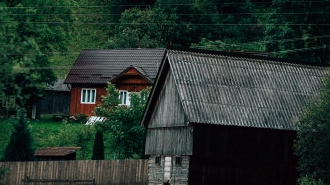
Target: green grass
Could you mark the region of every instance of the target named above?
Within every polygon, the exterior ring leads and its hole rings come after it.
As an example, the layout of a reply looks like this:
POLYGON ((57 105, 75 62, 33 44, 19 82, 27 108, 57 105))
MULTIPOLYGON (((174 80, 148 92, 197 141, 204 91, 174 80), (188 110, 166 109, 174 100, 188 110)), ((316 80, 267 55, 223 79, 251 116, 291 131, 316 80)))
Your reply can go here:
MULTIPOLYGON (((67 123, 59 122, 54 120, 52 115, 42 115, 40 120, 28 120, 28 126, 30 129, 33 140, 33 146, 34 150, 38 150, 46 147, 63 146, 81 146, 77 138, 79 134, 83 137, 80 139, 84 142, 85 146, 85 150, 81 150, 77 152, 77 159, 91 159, 92 155, 93 146, 94 142, 95 130, 94 126, 90 126, 82 124, 74 123, 67 123)), ((0 118, 0 159, 4 158, 3 157, 4 151, 7 144, 9 142, 10 134, 12 126, 9 120, 0 118)), ((105 152, 105 159, 113 159, 113 153, 110 146, 112 138, 104 134, 105 152)))

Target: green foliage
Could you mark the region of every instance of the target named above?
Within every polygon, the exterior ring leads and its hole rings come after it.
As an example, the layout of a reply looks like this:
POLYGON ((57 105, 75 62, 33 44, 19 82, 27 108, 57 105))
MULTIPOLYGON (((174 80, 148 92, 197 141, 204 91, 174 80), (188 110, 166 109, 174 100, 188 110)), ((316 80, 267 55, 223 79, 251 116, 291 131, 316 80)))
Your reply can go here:
POLYGON ((117 154, 118 158, 130 158, 137 154, 140 158, 144 155, 143 152, 145 136, 145 130, 140 126, 140 122, 149 93, 149 89, 144 90, 138 93, 130 93, 131 106, 119 106, 119 94, 114 85, 108 83, 107 91, 107 95, 102 98, 102 103, 98 105, 94 112, 97 116, 101 116, 107 119, 106 123, 100 123, 99 126, 103 128, 106 133, 110 134, 114 141, 113 149, 117 154))
POLYGON ((294 148, 296 153, 299 158, 298 165, 299 163, 298 170, 302 173, 300 173, 302 178, 306 176, 312 179, 320 179, 326 184, 330 184, 330 157, 328 154, 330 150, 330 106, 330 76, 328 75, 324 82, 321 90, 318 96, 311 102, 309 104, 306 111, 301 115, 299 120, 296 125, 297 127, 297 137, 294 148))
POLYGON ((320 37, 316 38, 313 36, 328 36, 329 30, 330 17, 324 15, 325 12, 329 12, 330 8, 330 1, 305 1, 275 0, 273 2, 274 10, 268 21, 269 24, 266 29, 265 36, 266 34, 265 40, 275 40, 275 41, 267 45, 267 51, 272 52, 280 52, 274 54, 275 56, 309 62, 318 62, 329 63, 329 45, 330 37, 320 37), (315 12, 313 13, 301 14, 302 12, 315 12), (295 39, 293 40, 282 40, 284 39, 295 39))
POLYGON ((82 124, 85 124, 86 123, 88 119, 86 118, 88 118, 87 115, 83 114, 77 114, 75 117, 75 118, 74 122, 82 124))
POLYGON ((15 18, 9 17, 8 15, 7 9, 0 4, 0 21, 5 23, 0 25, 0 63, 1 67, 0 72, 1 77, 0 84, 0 99, 7 96, 15 96, 17 105, 24 107, 34 97, 39 97, 43 95, 43 90, 48 82, 50 84, 55 82, 56 78, 52 70, 48 69, 49 64, 46 56, 42 54, 38 44, 35 39, 31 37, 26 33, 22 34, 21 32, 20 24, 15 22, 15 18))
POLYGON ((98 130, 97 131, 95 137, 93 151, 93 155, 92 160, 104 160, 104 146, 103 133, 100 129, 98 130))
POLYGON ((66 147, 70 146, 75 147, 81 147, 81 149, 77 151, 78 156, 76 156, 80 159, 86 160, 87 159, 91 159, 92 143, 93 142, 91 138, 95 135, 95 130, 94 126, 90 125, 81 125, 75 126, 64 121, 62 129, 57 133, 55 135, 55 133, 50 137, 48 143, 49 141, 48 146, 53 147, 65 146, 66 147))
POLYGON ((5 149, 4 158, 5 161, 33 161, 34 159, 34 151, 32 148, 32 140, 29 128, 28 128, 26 120, 24 119, 24 115, 23 111, 19 111, 19 119, 14 121, 9 142, 5 149))
POLYGON ((324 183, 319 179, 320 180, 316 180, 307 176, 305 176, 298 179, 298 185, 324 185, 324 183))

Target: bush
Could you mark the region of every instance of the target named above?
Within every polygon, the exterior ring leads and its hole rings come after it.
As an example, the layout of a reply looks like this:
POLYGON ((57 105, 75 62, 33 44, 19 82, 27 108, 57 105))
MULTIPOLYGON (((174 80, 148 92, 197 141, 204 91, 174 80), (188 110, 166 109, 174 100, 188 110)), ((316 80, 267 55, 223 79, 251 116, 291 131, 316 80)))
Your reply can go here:
POLYGON ((325 184, 321 181, 323 180, 318 179, 320 180, 314 180, 316 179, 306 176, 299 178, 298 181, 298 185, 323 185, 325 184))
POLYGON ((88 116, 84 114, 77 114, 77 115, 73 117, 69 117, 71 118, 67 121, 75 123, 84 124, 88 121, 88 116))

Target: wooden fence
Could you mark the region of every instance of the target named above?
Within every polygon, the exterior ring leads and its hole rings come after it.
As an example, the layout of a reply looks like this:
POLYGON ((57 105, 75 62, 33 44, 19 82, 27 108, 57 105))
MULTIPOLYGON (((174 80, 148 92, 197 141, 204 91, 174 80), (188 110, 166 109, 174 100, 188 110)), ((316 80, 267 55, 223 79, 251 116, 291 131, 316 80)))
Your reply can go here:
MULTIPOLYGON (((66 180, 64 179, 73 180, 90 180, 95 179, 96 185, 144 185, 148 184, 148 160, 78 160, 76 161, 46 161, 24 162, 0 162, 0 169, 4 168, 8 170, 0 184, 9 185, 27 185, 22 181, 27 178, 34 179, 46 179, 53 180, 51 179, 66 180)), ((36 185, 43 185, 58 184, 60 183, 41 182, 32 184, 36 185)), ((78 185, 80 183, 73 183, 78 185)))

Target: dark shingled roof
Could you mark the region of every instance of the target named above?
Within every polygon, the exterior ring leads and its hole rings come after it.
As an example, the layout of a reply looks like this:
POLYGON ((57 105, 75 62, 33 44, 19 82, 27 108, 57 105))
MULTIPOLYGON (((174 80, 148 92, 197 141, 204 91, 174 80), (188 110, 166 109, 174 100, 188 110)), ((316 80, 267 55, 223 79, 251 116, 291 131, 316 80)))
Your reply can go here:
POLYGON ((49 147, 42 149, 35 152, 34 156, 66 156, 70 154, 74 153, 78 150, 82 148, 80 147, 49 147))
POLYGON ((153 82, 155 78, 160 64, 164 56, 165 49, 141 49, 138 48, 134 49, 86 49, 81 52, 72 68, 69 73, 64 83, 88 83, 105 84, 110 81, 130 66, 133 66, 141 72, 141 73, 146 75, 153 82))
MULTIPOLYGON (((176 85, 177 90, 186 116, 190 123, 195 123, 238 126, 290 130, 294 130, 294 124, 298 119, 308 101, 317 94, 327 71, 327 67, 302 65, 276 61, 265 57, 260 57, 244 55, 236 55, 221 53, 210 54, 191 51, 172 50, 168 50, 166 56, 170 66, 176 85)), ((153 110, 146 110, 145 114, 150 114, 153 110)), ((147 108, 154 105, 149 105, 151 100, 149 100, 147 108)), ((147 119, 145 115, 142 121, 142 123, 147 119)), ((157 86, 158 80, 154 84, 157 86)))

